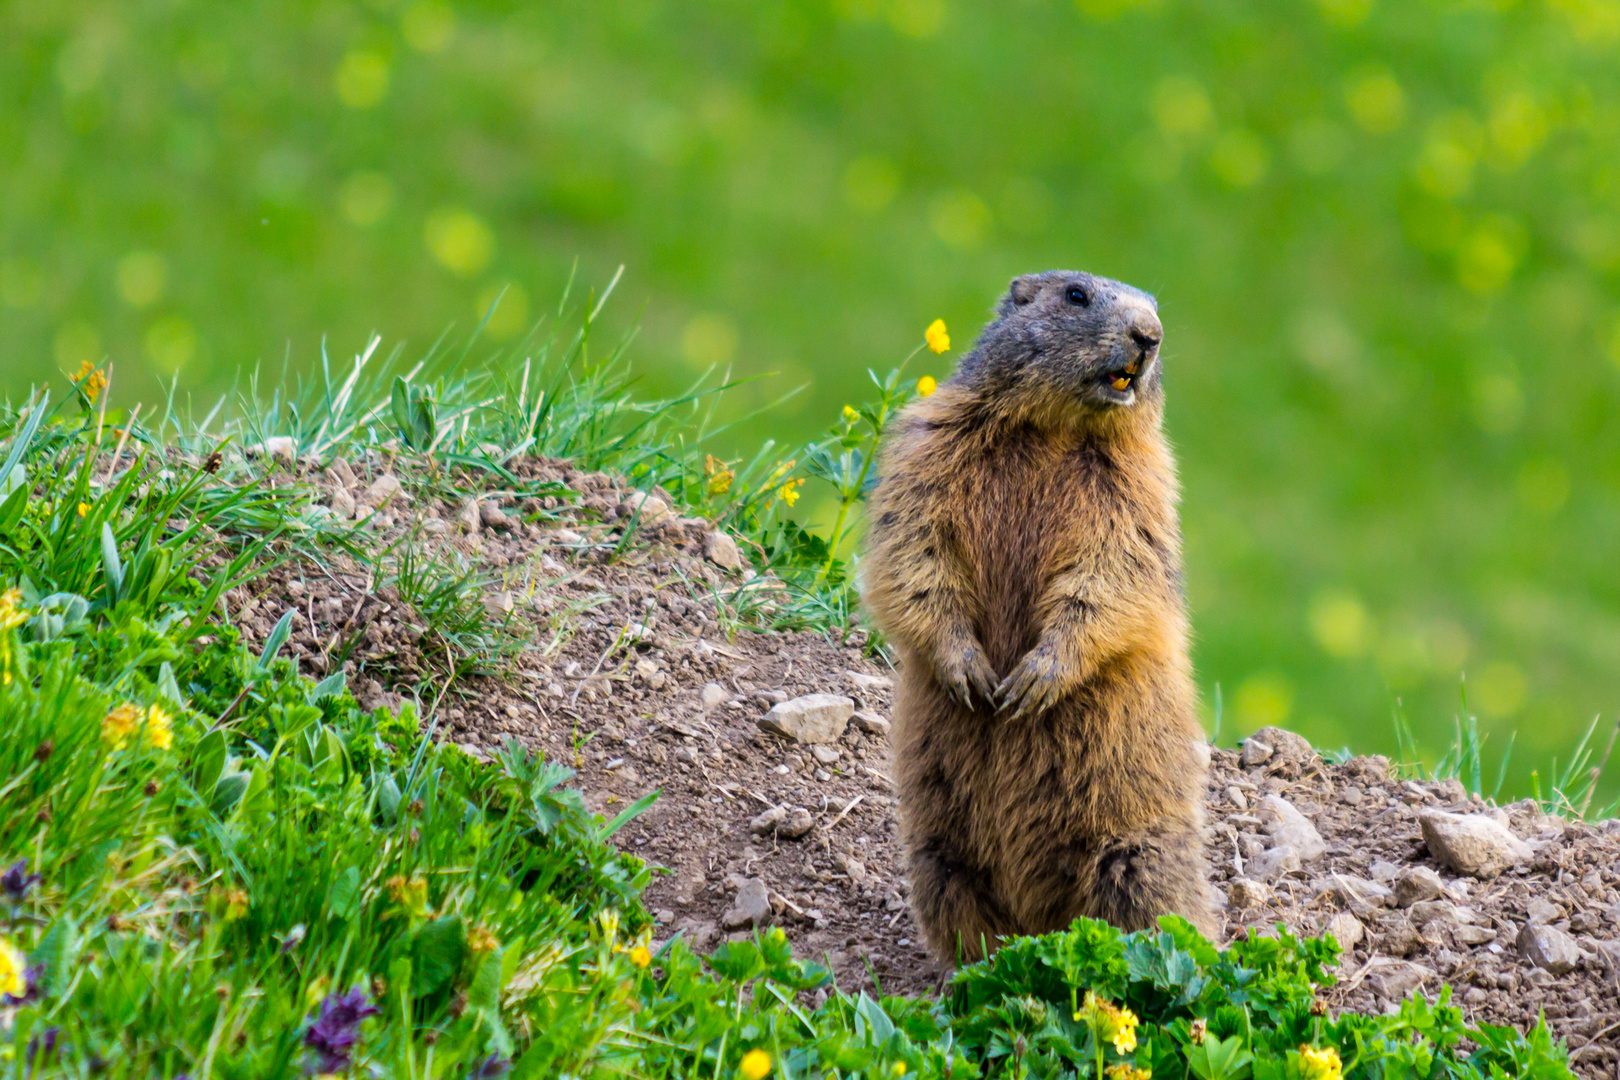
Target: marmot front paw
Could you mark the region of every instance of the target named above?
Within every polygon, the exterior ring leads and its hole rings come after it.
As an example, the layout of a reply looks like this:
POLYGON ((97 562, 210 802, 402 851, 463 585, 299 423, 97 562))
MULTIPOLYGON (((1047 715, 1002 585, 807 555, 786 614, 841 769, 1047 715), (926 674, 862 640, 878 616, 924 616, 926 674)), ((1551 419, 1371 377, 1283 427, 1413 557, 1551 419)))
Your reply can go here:
POLYGON ((940 680, 953 700, 967 706, 972 706, 974 690, 985 703, 993 703, 997 677, 982 648, 975 640, 944 651, 938 661, 940 680))
POLYGON ((1006 714, 1006 720, 1015 720, 1027 714, 1039 713, 1056 702, 1065 689, 1065 681, 1060 676, 1060 666, 1051 646, 1041 645, 1027 653, 1008 676, 996 687, 994 700, 999 711, 1006 714))

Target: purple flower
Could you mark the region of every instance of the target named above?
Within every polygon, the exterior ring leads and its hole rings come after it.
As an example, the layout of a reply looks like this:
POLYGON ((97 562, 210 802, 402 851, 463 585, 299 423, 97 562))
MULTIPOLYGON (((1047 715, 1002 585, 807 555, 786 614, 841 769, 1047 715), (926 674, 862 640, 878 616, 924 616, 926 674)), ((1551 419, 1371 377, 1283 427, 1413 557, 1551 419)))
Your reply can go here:
POLYGON ((8 993, 0 993, 0 1006, 13 1007, 31 1003, 39 999, 39 981, 44 969, 43 963, 26 968, 24 972, 25 988, 23 995, 15 996, 8 993))
POLYGON ((25 1062, 32 1063, 37 1061, 42 1056, 48 1057, 56 1052, 61 1028, 54 1026, 46 1029, 42 1032, 31 1037, 25 1048, 24 1055, 25 1062))
POLYGON ((471 1075, 473 1080, 486 1080, 503 1075, 509 1071, 511 1067, 510 1061, 491 1053, 478 1067, 471 1075))
POLYGON ((357 986, 346 994, 330 993, 321 1004, 319 1017, 305 1034, 304 1043, 319 1054, 319 1071, 330 1073, 346 1068, 351 1063, 350 1051, 358 1039, 358 1030, 361 1020, 382 1010, 369 1003, 363 987, 357 986))
POLYGON ((41 880, 41 874, 27 874, 27 858, 25 857, 7 869, 0 877, 0 890, 3 890, 12 903, 20 903, 34 884, 41 880))

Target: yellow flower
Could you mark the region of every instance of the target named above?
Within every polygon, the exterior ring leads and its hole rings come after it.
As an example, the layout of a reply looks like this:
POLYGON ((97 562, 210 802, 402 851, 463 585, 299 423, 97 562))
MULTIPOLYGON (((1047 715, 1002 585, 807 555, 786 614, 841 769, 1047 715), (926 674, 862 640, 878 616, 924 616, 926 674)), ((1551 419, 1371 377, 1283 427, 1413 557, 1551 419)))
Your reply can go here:
POLYGON ((842 414, 845 420, 852 424, 857 422, 860 418, 859 412, 850 405, 845 405, 842 410, 842 414))
POLYGON ((1151 1080, 1152 1070, 1136 1068, 1131 1062, 1121 1062, 1109 1067, 1106 1071, 1107 1075, 1114 1080, 1151 1080))
POLYGON ((916 390, 919 396, 924 397, 930 396, 937 388, 937 382, 932 376, 924 376, 918 379, 916 390))
POLYGON ((0 630, 10 629, 22 624, 29 617, 27 611, 21 608, 21 594, 19 589, 13 588, 0 595, 0 630))
POLYGON ((805 483, 804 478, 788 481, 782 485, 778 491, 778 495, 784 503, 791 507, 798 501, 799 497, 798 487, 805 483))
POLYGON ((897 1077, 904 1076, 907 1071, 907 1065, 903 1062, 895 1062, 891 1068, 891 1074, 897 1077))
POLYGON ((704 465, 706 480, 706 490, 711 495, 719 495, 728 492, 735 475, 733 470, 726 463, 719 460, 710 455, 706 455, 704 465))
POLYGON ((157 705, 153 705, 146 710, 145 739, 150 747, 166 750, 172 747, 172 721, 167 712, 157 705))
POLYGON ((7 939, 0 937, 0 992, 16 998, 25 996, 27 983, 26 977, 27 957, 7 939))
POLYGON ((650 965, 652 957, 649 949, 643 945, 638 945, 628 950, 628 955, 632 963, 638 968, 645 969, 650 965))
POLYGON ((492 952, 500 947, 500 942, 495 936, 482 926, 474 926, 468 934, 468 948, 475 953, 485 953, 492 952))
POLYGON ((1303 1080, 1340 1080, 1342 1073, 1342 1064, 1336 1049, 1331 1047, 1320 1049, 1302 1045, 1299 1050, 1300 1058, 1300 1070, 1303 1080))
POLYGON ((950 349, 950 341, 945 322, 941 319, 935 319, 927 328, 925 332, 925 339, 928 347, 936 354, 940 354, 950 349))
POLYGON ((388 898, 411 914, 420 917, 427 915, 427 882, 419 875, 407 880, 403 874, 396 874, 382 884, 388 891, 388 898))
POLYGON ((1097 1041, 1111 1041, 1116 1051, 1122 1055, 1135 1050, 1137 1041, 1135 1032, 1139 1019, 1127 1007, 1117 1006, 1098 997, 1094 992, 1087 991, 1081 1011, 1074 1016, 1078 1020, 1083 1020, 1092 1030, 1097 1041))
POLYGON ((88 503, 80 502, 77 507, 78 516, 83 517, 87 516, 90 509, 88 503))
POLYGON ((763 1050, 757 1048, 749 1051, 742 1058, 739 1067, 739 1074, 749 1080, 761 1080, 771 1071, 772 1063, 770 1056, 763 1050))
POLYGON ((89 402, 94 403, 107 384, 106 376, 96 369, 90 361, 83 361, 73 381, 85 395, 89 402))
POLYGON ((617 939, 620 923, 620 915, 616 910, 606 909, 599 913, 598 917, 601 924, 604 935, 610 943, 617 939))
POLYGON ((103 741, 114 750, 123 748, 138 728, 143 717, 142 709, 130 703, 126 702, 120 704, 107 713, 102 722, 101 732, 103 741))
POLYGON ((223 905, 222 919, 226 922, 233 922, 245 916, 249 907, 249 898, 243 890, 236 888, 224 890, 220 895, 220 899, 223 905))

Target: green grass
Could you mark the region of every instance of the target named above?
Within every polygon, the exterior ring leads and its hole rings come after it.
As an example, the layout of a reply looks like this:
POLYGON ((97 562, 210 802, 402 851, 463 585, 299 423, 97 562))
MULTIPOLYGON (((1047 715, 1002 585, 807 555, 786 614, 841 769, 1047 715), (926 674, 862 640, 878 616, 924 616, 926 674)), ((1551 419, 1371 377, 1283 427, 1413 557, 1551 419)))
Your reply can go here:
MULTIPOLYGON (((737 466, 725 491, 704 464, 703 392, 650 404, 635 399, 617 353, 593 362, 583 333, 536 374, 551 397, 489 399, 482 382, 512 368, 496 362, 467 376, 408 374, 395 415, 393 369, 262 406, 251 398, 196 425, 171 414, 151 429, 77 394, 53 411, 43 395, 0 414, 12 494, 1 506, 0 629, 0 862, 15 868, 0 907, 0 1076, 274 1078, 312 1072, 404 1078, 510 1076, 775 1077, 1133 1077, 1148 1070, 1160 1080, 1328 1080, 1331 1050, 1347 1076, 1570 1077, 1549 1032, 1469 1027, 1448 1000, 1410 999, 1393 1015, 1329 1017, 1317 1004, 1338 950, 1332 939, 1248 938, 1220 953, 1180 919, 1132 936, 1084 919, 1067 932, 1013 942, 988 963, 963 968, 941 999, 846 995, 774 930, 698 958, 678 939, 650 952, 652 924, 639 898, 650 871, 609 842, 649 799, 606 821, 587 812, 566 768, 512 747, 487 764, 434 740, 413 709, 361 711, 338 674, 312 683, 283 656, 288 618, 252 651, 219 618, 219 600, 275 560, 366 549, 360 536, 318 514, 275 458, 239 456, 235 441, 290 435, 328 452, 385 451, 414 483, 463 491, 517 480, 498 460, 566 445, 594 467, 617 467, 733 524, 764 567, 799 582, 795 599, 769 613, 732 594, 731 618, 843 626, 850 589, 841 553, 798 540, 776 507, 790 478, 771 450, 737 466)), ((874 422, 845 418, 815 454, 853 499, 874 422)), ((474 586, 452 578, 439 621, 447 649, 491 630, 453 611, 474 586)), ((879 381, 878 418, 908 392, 897 377, 879 381)), ((418 603, 433 604, 434 589, 395 580, 418 603)), ((441 685, 460 669, 452 658, 436 674, 441 685)))

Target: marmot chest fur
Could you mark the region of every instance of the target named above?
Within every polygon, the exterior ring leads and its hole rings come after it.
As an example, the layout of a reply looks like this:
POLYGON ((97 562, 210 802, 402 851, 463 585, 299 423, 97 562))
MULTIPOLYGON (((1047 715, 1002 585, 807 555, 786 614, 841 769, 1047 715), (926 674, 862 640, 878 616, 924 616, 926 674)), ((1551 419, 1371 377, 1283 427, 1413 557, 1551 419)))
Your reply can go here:
POLYGON ((1118 282, 1062 270, 1018 278, 955 376, 903 413, 885 449, 863 571, 865 603, 902 658, 895 712, 895 761, 914 910, 936 950, 947 958, 976 958, 1003 936, 1054 930, 1085 914, 1133 931, 1173 912, 1212 932, 1201 837, 1204 767, 1195 746, 1202 738, 1188 656, 1173 459, 1162 436, 1161 328, 1152 298, 1118 282))

